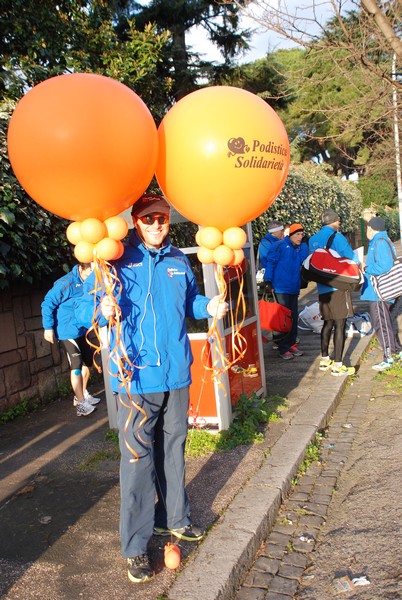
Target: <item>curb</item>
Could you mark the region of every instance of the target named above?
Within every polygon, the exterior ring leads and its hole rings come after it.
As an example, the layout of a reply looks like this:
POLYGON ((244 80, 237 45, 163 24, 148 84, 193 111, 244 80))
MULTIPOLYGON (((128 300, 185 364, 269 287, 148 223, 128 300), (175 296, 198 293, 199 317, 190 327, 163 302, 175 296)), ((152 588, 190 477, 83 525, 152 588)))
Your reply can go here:
MULTIPOLYGON (((347 384, 347 378, 328 378, 327 384, 314 391, 294 416, 287 429, 273 447, 258 472, 253 475, 228 506, 223 514, 194 553, 170 589, 168 595, 168 600, 230 600, 239 586, 243 575, 252 565, 261 543, 265 540, 272 528, 283 500, 289 492, 292 480, 304 458, 307 447, 317 432, 325 428, 333 414, 347 384)), ((360 339, 353 351, 350 362, 354 366, 358 365, 373 336, 368 336, 360 339)))

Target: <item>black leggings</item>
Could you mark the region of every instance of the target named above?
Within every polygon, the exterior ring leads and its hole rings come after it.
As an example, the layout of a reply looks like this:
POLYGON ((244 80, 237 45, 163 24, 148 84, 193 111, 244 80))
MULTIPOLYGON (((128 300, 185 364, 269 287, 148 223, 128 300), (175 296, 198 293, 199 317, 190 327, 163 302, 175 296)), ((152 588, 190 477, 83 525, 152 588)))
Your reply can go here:
POLYGON ((345 335, 346 319, 337 319, 335 320, 325 320, 321 332, 321 350, 322 356, 329 356, 329 346, 332 330, 334 327, 334 362, 342 362, 343 353, 345 341, 345 335))

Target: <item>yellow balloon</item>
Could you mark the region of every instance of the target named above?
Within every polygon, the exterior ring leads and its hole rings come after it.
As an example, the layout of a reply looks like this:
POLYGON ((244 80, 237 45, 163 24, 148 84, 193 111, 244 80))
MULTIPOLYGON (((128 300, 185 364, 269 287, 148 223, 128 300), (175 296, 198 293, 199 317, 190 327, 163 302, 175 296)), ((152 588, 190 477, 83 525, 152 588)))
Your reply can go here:
POLYGON ((203 226, 215 226, 222 231, 234 226, 240 226, 256 218, 270 206, 280 192, 286 180, 290 158, 290 147, 285 127, 276 112, 261 98, 245 90, 227 86, 213 86, 190 93, 174 105, 165 116, 158 129, 159 147, 156 175, 159 184, 170 203, 183 215, 193 222, 203 226))

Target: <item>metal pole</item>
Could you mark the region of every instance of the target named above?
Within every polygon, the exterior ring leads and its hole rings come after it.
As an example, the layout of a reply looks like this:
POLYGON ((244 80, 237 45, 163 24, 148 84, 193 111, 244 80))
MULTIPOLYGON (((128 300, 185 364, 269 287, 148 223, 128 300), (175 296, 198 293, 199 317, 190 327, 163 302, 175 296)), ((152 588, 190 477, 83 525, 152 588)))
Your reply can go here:
POLYGON ((399 136, 398 102, 398 92, 396 84, 396 53, 394 53, 392 63, 392 79, 395 83, 393 90, 393 101, 394 123, 395 158, 396 166, 397 191, 399 211, 399 220, 400 238, 402 241, 402 186, 401 163, 399 136))

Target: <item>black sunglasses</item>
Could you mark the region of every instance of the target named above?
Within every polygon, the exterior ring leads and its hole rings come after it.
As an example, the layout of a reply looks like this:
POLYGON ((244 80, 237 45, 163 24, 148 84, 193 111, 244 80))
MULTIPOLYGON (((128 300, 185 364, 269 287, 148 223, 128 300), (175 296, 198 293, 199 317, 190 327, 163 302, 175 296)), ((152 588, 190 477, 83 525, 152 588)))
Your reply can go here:
POLYGON ((150 215, 145 215, 140 217, 136 217, 144 224, 149 225, 153 225, 156 220, 160 225, 162 225, 167 224, 169 220, 167 215, 158 215, 148 214, 150 215))

